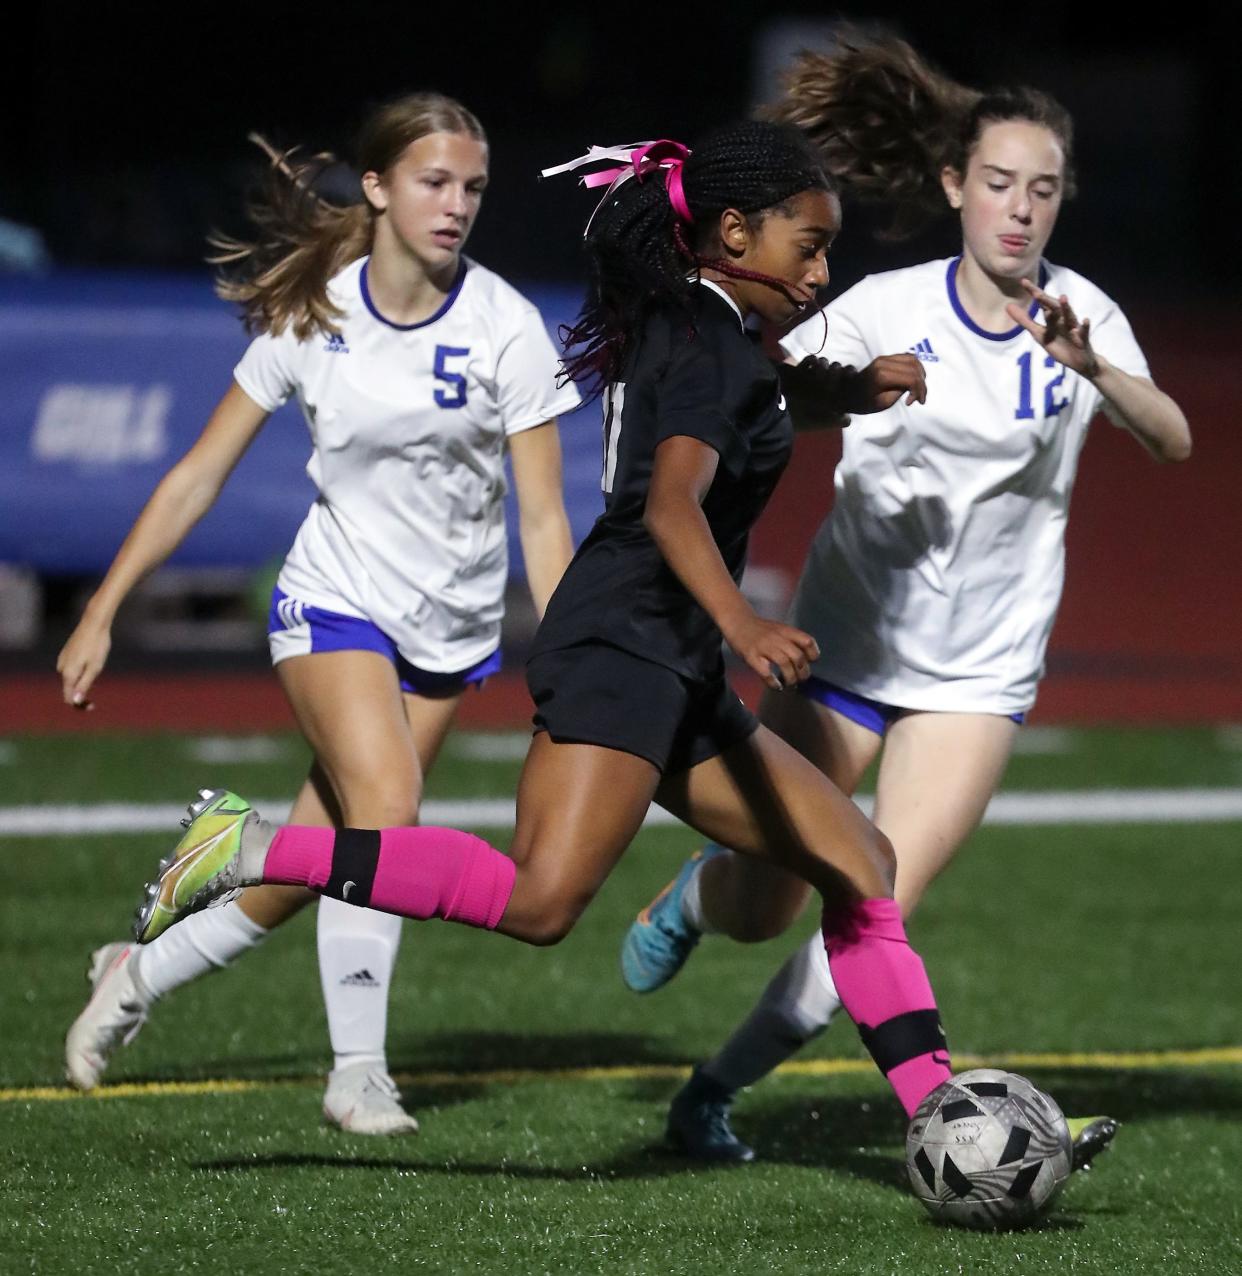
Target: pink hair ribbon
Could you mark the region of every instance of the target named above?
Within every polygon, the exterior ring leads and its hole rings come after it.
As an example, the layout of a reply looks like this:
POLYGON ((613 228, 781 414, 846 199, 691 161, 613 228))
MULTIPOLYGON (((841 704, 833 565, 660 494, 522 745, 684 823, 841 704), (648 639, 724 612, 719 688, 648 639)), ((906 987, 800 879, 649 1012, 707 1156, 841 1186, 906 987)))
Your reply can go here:
POLYGON ((640 181, 652 172, 663 170, 670 203, 676 215, 687 224, 694 220, 684 193, 682 171, 690 150, 682 144, 667 138, 643 143, 611 147, 591 146, 586 154, 566 163, 543 170, 540 176, 547 177, 570 171, 589 164, 607 161, 621 161, 621 165, 583 176, 580 180, 585 187, 592 188, 607 185, 607 189, 588 222, 586 229, 588 233, 595 216, 613 192, 626 181, 636 177, 640 181))

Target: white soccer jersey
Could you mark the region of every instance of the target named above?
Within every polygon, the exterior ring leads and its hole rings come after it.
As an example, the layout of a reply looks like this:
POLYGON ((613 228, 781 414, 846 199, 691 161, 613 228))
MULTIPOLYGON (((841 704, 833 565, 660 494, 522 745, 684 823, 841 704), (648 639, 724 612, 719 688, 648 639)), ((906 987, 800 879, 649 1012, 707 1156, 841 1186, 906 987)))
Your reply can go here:
MULTIPOLYGON (((882 354, 912 351, 924 362, 928 402, 852 418, 835 478, 835 508, 815 537, 794 603, 793 622, 815 635, 823 652, 813 674, 869 698, 909 708, 1011 714, 1031 707, 1062 588, 1066 518, 1080 450, 1102 397, 1092 384, 1056 362, 1020 326, 1002 334, 987 333, 972 322, 956 296, 954 258, 868 277, 827 306, 827 338, 822 316, 812 316, 787 336, 782 347, 795 359, 811 354, 860 367, 882 354)), ((1091 319, 1091 340, 1098 353, 1126 373, 1148 377, 1148 367, 1122 312, 1103 292, 1072 270, 1044 265, 1046 291, 1068 297, 1077 316, 1091 319)))
POLYGON ((571 384, 558 389, 559 361, 537 310, 499 276, 466 258, 451 294, 437 313, 420 324, 397 326, 378 314, 367 291, 365 258, 346 266, 329 284, 330 297, 343 311, 338 334, 297 341, 290 331, 256 338, 233 373, 237 383, 257 404, 271 412, 296 393, 315 448, 306 469, 319 492, 280 571, 279 588, 302 602, 370 620, 393 639, 406 660, 426 670, 455 673, 487 657, 498 645, 507 567, 503 498, 506 489, 503 463, 506 438, 576 408, 581 400, 571 384))

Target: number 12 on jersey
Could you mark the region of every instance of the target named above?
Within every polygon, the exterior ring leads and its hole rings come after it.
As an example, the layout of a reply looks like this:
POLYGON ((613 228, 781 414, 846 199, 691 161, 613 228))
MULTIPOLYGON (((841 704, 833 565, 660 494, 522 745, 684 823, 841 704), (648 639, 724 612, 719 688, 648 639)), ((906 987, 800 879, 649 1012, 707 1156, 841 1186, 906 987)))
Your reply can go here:
MULTIPOLYGON (((1035 415, 1032 400, 1032 351, 1026 351, 1016 359, 1019 369, 1019 403, 1014 415, 1016 420, 1033 420, 1035 415)), ((1068 399, 1057 399, 1054 392, 1063 384, 1067 369, 1062 365, 1059 374, 1045 385, 1043 418, 1055 416, 1067 405, 1068 399)), ((1043 365, 1050 369, 1059 366, 1053 356, 1047 355, 1043 365)))

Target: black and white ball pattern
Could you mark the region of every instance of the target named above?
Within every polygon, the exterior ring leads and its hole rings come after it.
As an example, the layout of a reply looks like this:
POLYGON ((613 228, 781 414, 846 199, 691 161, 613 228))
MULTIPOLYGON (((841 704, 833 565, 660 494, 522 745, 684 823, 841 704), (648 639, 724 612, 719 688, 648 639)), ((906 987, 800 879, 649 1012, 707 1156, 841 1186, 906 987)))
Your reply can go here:
POLYGON ((976 1069, 956 1075, 928 1095, 912 1118, 907 1135, 907 1168, 914 1192, 935 1219, 978 1229, 1010 1228, 1029 1223, 1046 1207, 1071 1173, 1072 1143, 1064 1115, 1053 1100, 1021 1075, 993 1069, 976 1069))

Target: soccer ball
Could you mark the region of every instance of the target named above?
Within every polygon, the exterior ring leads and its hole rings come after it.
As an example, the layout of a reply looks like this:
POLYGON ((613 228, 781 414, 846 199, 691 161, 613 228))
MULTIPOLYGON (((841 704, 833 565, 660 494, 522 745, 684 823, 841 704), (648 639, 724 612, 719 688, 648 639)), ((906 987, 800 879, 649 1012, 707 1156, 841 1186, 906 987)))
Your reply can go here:
POLYGON ((936 1220, 979 1229, 1014 1228, 1030 1222, 1046 1207, 1071 1173, 1072 1141, 1063 1113, 1054 1101, 1021 1075, 993 1069, 976 1069, 956 1075, 927 1095, 913 1116, 907 1132, 907 1168, 914 1193, 936 1220))

